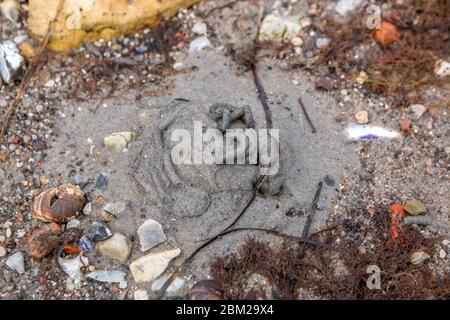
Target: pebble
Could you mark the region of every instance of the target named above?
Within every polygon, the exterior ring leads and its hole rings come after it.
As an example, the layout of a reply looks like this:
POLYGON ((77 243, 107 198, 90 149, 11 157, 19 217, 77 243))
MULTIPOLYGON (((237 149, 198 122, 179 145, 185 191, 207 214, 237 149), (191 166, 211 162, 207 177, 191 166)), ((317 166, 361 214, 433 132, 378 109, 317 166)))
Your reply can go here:
POLYGON ((108 188, 108 181, 107 177, 102 174, 101 174, 97 177, 95 187, 101 190, 106 191, 108 188))
POLYGON ((5 256, 7 252, 5 247, 4 246, 0 246, 0 257, 4 257, 5 256))
POLYGON ((37 106, 36 104, 36 112, 41 113, 44 111, 44 106, 42 104, 38 104, 37 106))
POLYGON ((33 231, 31 235, 28 239, 28 254, 31 258, 35 260, 39 260, 51 253, 59 244, 60 236, 63 232, 63 231, 59 225, 55 223, 49 223, 33 231))
POLYGON ((212 46, 209 40, 206 36, 203 36, 195 39, 190 43, 189 50, 190 53, 197 53, 207 48, 209 48, 212 46))
POLYGON ((413 216, 422 214, 426 212, 426 209, 424 205, 421 201, 414 199, 406 202, 404 208, 410 215, 414 215, 413 216))
POLYGON ((361 85, 365 83, 366 81, 367 83, 368 77, 368 76, 366 72, 363 71, 362 70, 356 79, 356 82, 361 85))
POLYGON ((339 15, 344 16, 348 13, 354 10, 359 6, 362 4, 363 0, 339 0, 334 7, 334 9, 339 15))
POLYGON ((133 141, 137 138, 137 134, 132 132, 116 132, 104 137, 104 144, 105 146, 108 150, 121 151, 127 147, 129 143, 133 141))
POLYGON ((55 81, 52 79, 48 80, 45 84, 45 87, 50 88, 51 88, 55 85, 55 81))
POLYGON ((73 178, 75 186, 76 185, 81 185, 82 183, 82 178, 80 174, 78 172, 77 174, 75 174, 74 178, 73 178))
POLYGON ((330 44, 330 39, 326 38, 317 38, 315 44, 318 49, 323 49, 329 46, 330 44))
POLYGON ((144 252, 161 243, 166 240, 166 236, 161 225, 156 221, 152 219, 148 219, 138 228, 137 232, 140 241, 141 251, 144 252))
POLYGON ((333 82, 330 78, 326 77, 324 78, 319 79, 321 80, 316 81, 315 85, 316 89, 321 89, 327 91, 329 91, 333 89, 333 82))
POLYGON ((278 41, 284 40, 291 39, 298 35, 301 29, 301 27, 297 17, 293 16, 287 16, 283 17, 271 14, 268 14, 264 19, 261 25, 259 34, 258 36, 261 41, 267 40, 278 41))
POLYGON ((445 238, 442 242, 442 243, 444 246, 448 246, 450 243, 450 241, 446 239, 445 238))
POLYGON ((299 37, 294 37, 293 39, 292 37, 291 44, 297 47, 301 46, 303 43, 303 39, 299 37))
POLYGON ((10 238, 12 236, 12 232, 10 228, 7 228, 5 233, 6 237, 6 238, 10 238))
POLYGON ((66 226, 67 229, 72 228, 77 228, 79 227, 81 223, 80 220, 76 219, 73 219, 69 221, 66 226))
POLYGON ((400 130, 405 133, 409 133, 411 131, 412 121, 408 119, 402 119, 400 122, 400 130))
POLYGON ((120 261, 121 262, 126 262, 129 256, 131 251, 132 245, 131 241, 124 235, 119 233, 117 233, 108 239, 97 244, 97 248, 102 255, 103 256, 120 261))
MULTIPOLYGON (((166 292, 165 292, 167 296, 172 296, 176 294, 181 290, 185 283, 185 282, 186 281, 179 277, 176 277, 169 286, 166 290, 166 292)), ((167 275, 160 277, 153 282, 151 286, 151 290, 154 291, 159 291, 168 279, 169 279, 170 275, 167 275)))
POLYGON ((104 222, 112 222, 110 221, 114 220, 114 215, 111 214, 106 211, 103 210, 100 212, 99 219, 100 220, 104 222))
POLYGON ((369 122, 368 113, 367 111, 363 110, 364 111, 359 111, 355 114, 355 118, 358 124, 367 124, 369 122))
POLYGON ((425 106, 418 104, 414 104, 416 105, 411 105, 410 108, 414 115, 416 119, 420 119, 427 110, 425 106))
POLYGON ((134 300, 149 300, 149 298, 147 290, 143 289, 139 289, 134 292, 134 300))
POLYGON ((173 64, 173 69, 176 71, 180 71, 184 69, 184 64, 180 62, 177 62, 173 64))
POLYGON ((125 212, 126 208, 126 203, 124 202, 116 202, 112 203, 107 203, 103 208, 104 211, 115 216, 120 216, 125 212))
POLYGON ((87 203, 84 207, 82 211, 84 215, 90 215, 92 210, 92 203, 90 202, 88 203, 87 203))
POLYGON ((173 249, 171 249, 153 253, 151 253, 136 260, 131 263, 129 267, 133 276, 135 281, 139 283, 144 282, 152 282, 162 274, 167 268, 170 261, 181 253, 181 251, 178 247, 173 249))
POLYGON ((435 65, 435 74, 441 78, 450 76, 450 62, 441 59, 437 61, 435 65))
POLYGON ((19 229, 17 232, 17 237, 19 238, 23 238, 26 234, 26 230, 22 229, 19 229))
POLYGON ((122 271, 118 270, 97 270, 88 274, 87 277, 96 281, 107 283, 119 283, 120 288, 126 288, 126 273, 122 271))
POLYGON ((422 251, 417 251, 413 253, 410 258, 411 263, 415 265, 420 265, 426 260, 430 258, 430 255, 422 251))
POLYGON ((0 107, 6 107, 8 106, 8 102, 3 98, 4 97, 0 98, 0 107))
POLYGON ((207 31, 207 25, 205 23, 199 22, 197 23, 195 23, 192 29, 192 31, 194 34, 201 35, 206 35, 207 31))
POLYGON ((447 255, 445 250, 444 249, 440 249, 439 253, 439 257, 442 259, 446 258, 446 254, 447 255))
POLYGON ((308 27, 312 25, 312 21, 311 18, 307 17, 305 17, 300 20, 300 25, 302 29, 303 27, 303 29, 308 27))
POLYGON ((22 274, 25 272, 24 263, 24 258, 22 253, 21 252, 17 252, 13 254, 6 260, 6 265, 10 268, 16 271, 20 274, 22 274))
POLYGON ((103 222, 94 221, 91 225, 91 226, 87 234, 87 238, 92 241, 96 242, 97 241, 103 241, 107 239, 112 236, 112 233, 106 224, 102 223, 103 222))

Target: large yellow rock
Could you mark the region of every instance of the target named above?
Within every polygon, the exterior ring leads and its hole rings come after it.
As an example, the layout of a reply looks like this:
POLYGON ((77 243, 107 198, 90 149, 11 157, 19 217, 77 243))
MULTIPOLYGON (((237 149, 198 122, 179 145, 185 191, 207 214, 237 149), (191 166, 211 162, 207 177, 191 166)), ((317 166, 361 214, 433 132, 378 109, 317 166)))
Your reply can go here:
MULTIPOLYGON (((103 38, 108 40, 115 36, 133 32, 144 26, 157 24, 160 18, 166 18, 174 14, 181 8, 185 8, 202 0, 66 0, 56 22, 48 44, 49 50, 64 50, 80 46, 84 42, 103 38)), ((59 0, 30 0, 28 24, 30 35, 35 39, 39 41, 45 37, 49 23, 56 15, 59 0)))

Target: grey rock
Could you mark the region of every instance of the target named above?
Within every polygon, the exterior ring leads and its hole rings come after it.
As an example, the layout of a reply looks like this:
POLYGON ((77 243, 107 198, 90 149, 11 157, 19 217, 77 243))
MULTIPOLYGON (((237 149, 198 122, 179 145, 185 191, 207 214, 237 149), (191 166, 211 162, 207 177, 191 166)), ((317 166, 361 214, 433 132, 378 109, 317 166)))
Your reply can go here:
POLYGON ((102 223, 103 222, 94 221, 91 225, 91 226, 87 234, 87 238, 92 241, 96 242, 99 241, 103 241, 107 239, 112 236, 112 233, 106 224, 102 223))
POLYGON ((17 252, 13 254, 6 260, 6 265, 13 270, 17 271, 19 274, 23 274, 25 272, 24 259, 22 252, 17 252))
POLYGON ((162 226, 156 221, 152 219, 148 219, 138 228, 137 232, 140 241, 141 251, 144 252, 161 243, 166 240, 166 235, 164 234, 162 226))
POLYGON ((107 203, 103 208, 103 210, 117 217, 118 216, 122 215, 125 212, 126 208, 126 203, 122 202, 115 202, 113 203, 107 203))
POLYGON ((95 187, 99 189, 104 191, 108 189, 108 181, 107 177, 102 174, 101 174, 97 177, 95 187))

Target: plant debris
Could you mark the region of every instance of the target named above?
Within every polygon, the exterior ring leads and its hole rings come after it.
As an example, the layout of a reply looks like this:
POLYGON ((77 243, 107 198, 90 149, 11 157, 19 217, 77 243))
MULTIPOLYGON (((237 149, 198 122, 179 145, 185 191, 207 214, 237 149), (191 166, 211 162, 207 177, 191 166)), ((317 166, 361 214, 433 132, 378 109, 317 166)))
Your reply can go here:
MULTIPOLYGON (((419 2, 412 0, 407 0, 400 3, 393 1, 388 1, 390 9, 383 11, 381 29, 372 31, 373 37, 386 47, 377 48, 372 45, 366 23, 366 15, 357 10, 349 19, 353 23, 343 22, 337 22, 332 18, 328 19, 326 29, 330 34, 332 45, 327 49, 322 51, 322 57, 317 60, 317 64, 326 64, 336 75, 340 70, 349 73, 362 70, 366 72, 368 76, 366 83, 368 89, 389 98, 393 106, 407 106, 421 100, 422 93, 431 85, 442 86, 446 83, 434 73, 436 62, 442 59, 446 59, 450 48, 449 34, 450 18, 450 3, 446 0, 435 0, 419 2), (355 52, 363 47, 365 51, 360 58, 355 58, 355 52)), ((445 102, 444 101, 436 101, 436 105, 445 102)))
POLYGON ((273 248, 263 242, 250 237, 236 252, 224 257, 215 257, 210 266, 211 278, 224 288, 224 296, 228 299, 248 299, 245 284, 250 275, 256 273, 268 278, 273 288, 273 294, 280 299, 298 299, 301 290, 316 294, 316 298, 335 299, 448 299, 450 295, 450 274, 436 274, 426 262, 421 265, 410 263, 411 255, 419 249, 431 254, 434 241, 425 239, 419 231, 407 229, 392 244, 389 237, 390 219, 388 211, 376 212, 373 226, 367 232, 366 236, 372 240, 366 245, 368 249, 362 252, 352 240, 339 241, 330 229, 314 234, 314 238, 326 239, 334 244, 331 248, 309 247, 304 257, 300 256, 295 242, 285 241, 279 247, 273 248), (372 290, 367 287, 366 283, 370 275, 366 268, 371 265, 376 265, 382 270, 381 279, 381 290, 372 290), (337 273, 335 269, 338 263, 346 272, 337 273))

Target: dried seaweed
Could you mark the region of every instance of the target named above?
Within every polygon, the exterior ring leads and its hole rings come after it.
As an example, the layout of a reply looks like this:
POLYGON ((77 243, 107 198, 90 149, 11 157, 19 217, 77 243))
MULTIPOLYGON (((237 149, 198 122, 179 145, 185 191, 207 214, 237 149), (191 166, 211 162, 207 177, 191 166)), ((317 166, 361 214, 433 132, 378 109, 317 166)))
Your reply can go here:
MULTIPOLYGON (((352 239, 336 241, 337 237, 329 229, 315 235, 333 241, 334 245, 329 249, 309 246, 304 257, 298 255, 298 249, 295 243, 287 240, 279 248, 272 248, 264 242, 249 238, 237 252, 224 257, 215 257, 210 266, 211 277, 223 286, 226 297, 230 299, 246 299, 250 296, 245 284, 251 275, 256 273, 268 278, 276 295, 283 299, 299 299, 299 289, 305 290, 320 298, 331 299, 448 299, 450 295, 450 273, 439 274, 427 263, 420 265, 413 265, 410 261, 411 254, 418 249, 432 254, 434 241, 426 238, 418 231, 407 229, 394 243, 389 239, 389 212, 383 211, 377 214, 372 227, 367 232, 367 239, 371 239, 367 245, 367 252, 361 252, 357 243, 352 239), (369 265, 377 265, 381 270, 381 289, 369 289, 366 282, 370 274, 366 271, 369 265), (338 261, 344 268, 346 272, 335 272, 338 261)), ((340 227, 353 234, 358 227, 349 221, 340 227)))
POLYGON ((400 39, 392 45, 384 48, 376 44, 370 36, 370 31, 366 26, 367 15, 358 11, 351 18, 352 23, 336 23, 333 18, 328 19, 326 29, 330 35, 332 45, 322 52, 317 64, 326 64, 331 70, 337 74, 341 71, 350 73, 356 70, 364 71, 369 75, 368 89, 390 98, 394 106, 402 106, 421 101, 421 92, 430 85, 443 85, 445 81, 437 78, 434 74, 435 62, 439 59, 446 59, 450 48, 450 2, 446 0, 414 1, 409 0, 399 4, 394 1, 389 1, 391 9, 383 13, 383 19, 393 22, 401 31, 400 39), (359 59, 355 58, 355 54, 361 49, 365 50, 359 59))

